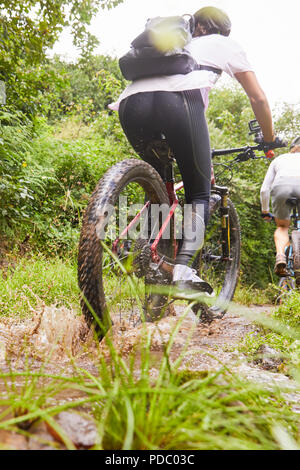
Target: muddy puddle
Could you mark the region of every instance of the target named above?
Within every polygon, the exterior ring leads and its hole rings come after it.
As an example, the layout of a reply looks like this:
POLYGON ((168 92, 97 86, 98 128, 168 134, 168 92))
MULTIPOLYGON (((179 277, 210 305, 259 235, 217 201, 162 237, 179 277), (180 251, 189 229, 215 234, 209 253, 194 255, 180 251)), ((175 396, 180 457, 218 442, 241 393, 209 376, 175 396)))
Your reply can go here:
MULTIPOLYGON (((293 403, 294 410, 300 412, 300 395, 294 384, 287 376, 275 370, 271 371, 265 370, 257 364, 249 363, 244 355, 238 351, 236 346, 245 335, 256 330, 250 321, 251 312, 266 314, 270 313, 270 307, 254 307, 247 310, 247 317, 240 316, 238 312, 226 314, 222 320, 216 320, 210 326, 199 323, 192 311, 186 311, 185 307, 178 305, 171 315, 155 323, 139 324, 134 327, 123 322, 120 328, 117 316, 113 318, 114 324, 108 334, 109 338, 117 352, 126 360, 132 353, 136 353, 136 374, 139 375, 139 365, 138 354, 146 335, 151 338, 151 377, 156 378, 159 366, 171 337, 173 341, 170 351, 170 360, 174 361, 181 357, 181 369, 193 371, 201 371, 218 370, 227 365, 232 372, 252 382, 259 383, 268 387, 279 387, 285 389, 287 402, 293 403), (173 336, 176 328, 178 332, 173 336)), ((98 375, 97 365, 99 357, 110 358, 110 350, 105 339, 100 345, 95 342, 92 334, 88 330, 81 315, 71 309, 41 306, 30 319, 14 322, 11 318, 0 320, 0 369, 2 373, 29 371, 37 373, 42 370, 44 374, 51 376, 73 377, 79 370, 84 370, 94 376, 98 375)), ((57 436, 43 424, 39 424, 33 431, 37 437, 29 444, 28 440, 22 442, 18 448, 53 448, 53 442, 57 445, 57 436)), ((66 429, 80 430, 80 419, 82 428, 90 429, 85 435, 93 436, 94 429, 87 416, 83 418, 76 415, 72 417, 66 415, 60 418, 66 429)), ((8 390, 21 391, 26 379, 22 377, 0 379, 0 395, 4 397, 8 390)), ((53 404, 61 404, 80 399, 83 395, 79 390, 63 389, 52 397, 53 404)), ((0 429, 0 443, 10 446, 11 434, 0 429)), ((86 447, 77 436, 77 448, 86 447)), ((43 379, 43 384, 52 381, 51 377, 43 379)), ((88 412, 82 407, 83 413, 88 412)))
MULTIPOLYGON (((55 380, 55 377, 66 378, 72 377, 78 373, 79 368, 83 369, 92 374, 97 376, 97 363, 95 353, 97 346, 81 315, 72 310, 63 307, 59 308, 43 306, 35 312, 31 319, 27 319, 15 321, 11 318, 3 318, 0 323, 0 371, 5 378, 0 378, 0 397, 10 392, 15 394, 28 386, 29 379, 23 374, 27 371, 36 376, 31 378, 31 382, 36 381, 36 394, 38 395, 38 389, 43 387, 55 380)), ((58 391, 50 404, 61 404, 79 399, 83 394, 73 389, 58 391)))
MULTIPOLYGON (((172 315, 166 317, 155 323, 139 324, 133 328, 131 323, 122 322, 121 328, 118 316, 113 317, 114 325, 108 333, 109 338, 117 352, 124 358, 129 357, 131 353, 138 351, 147 335, 151 337, 152 365, 159 364, 172 335, 173 341, 170 351, 171 360, 175 360, 182 355, 181 368, 197 371, 217 370, 225 365, 229 365, 251 381, 255 378, 259 382, 279 381, 289 383, 289 379, 285 375, 267 371, 256 365, 248 363, 244 355, 238 352, 236 345, 245 335, 256 330, 249 318, 249 312, 269 314, 271 307, 257 307, 247 308, 247 318, 236 313, 227 313, 222 320, 216 320, 210 325, 199 323, 192 311, 186 311, 185 307, 178 305, 172 315), (174 331, 177 327, 177 332, 174 337, 174 331)), ((66 377, 74 375, 74 365, 97 375, 97 356, 110 358, 110 350, 104 339, 99 345, 94 341, 92 333, 88 330, 82 316, 72 309, 42 306, 31 319, 15 322, 11 318, 0 321, 0 365, 2 372, 13 369, 21 371, 29 367, 33 372, 42 369, 50 374, 62 375, 66 377)))

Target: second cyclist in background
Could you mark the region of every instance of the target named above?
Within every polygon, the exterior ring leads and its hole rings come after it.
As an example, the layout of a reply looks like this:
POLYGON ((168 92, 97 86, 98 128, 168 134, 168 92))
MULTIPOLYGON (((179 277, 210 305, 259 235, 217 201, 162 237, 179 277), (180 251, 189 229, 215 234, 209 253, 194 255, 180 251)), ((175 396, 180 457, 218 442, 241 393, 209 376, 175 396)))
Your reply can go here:
POLYGON ((273 213, 277 227, 274 234, 274 238, 276 249, 276 259, 274 271, 277 275, 282 276, 286 275, 286 262, 285 249, 289 244, 289 236, 290 216, 291 208, 287 203, 287 199, 294 198, 300 199, 300 135, 293 140, 290 149, 290 153, 284 154, 275 159, 271 164, 265 177, 261 190, 261 200, 262 216, 266 221, 270 221, 272 217, 269 207, 270 197, 271 195, 273 213))

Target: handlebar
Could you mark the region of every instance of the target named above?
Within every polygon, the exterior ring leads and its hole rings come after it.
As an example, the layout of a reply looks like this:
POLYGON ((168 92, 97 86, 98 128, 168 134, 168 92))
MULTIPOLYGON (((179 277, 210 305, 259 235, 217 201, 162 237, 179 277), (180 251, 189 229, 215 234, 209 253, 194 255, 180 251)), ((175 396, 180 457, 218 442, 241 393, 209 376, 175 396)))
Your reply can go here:
POLYGON ((214 167, 220 167, 221 169, 219 173, 215 173, 217 180, 222 175, 229 171, 230 175, 228 181, 231 181, 233 174, 233 166, 241 162, 245 162, 251 159, 253 160, 264 159, 272 159, 275 155, 272 149, 287 147, 287 144, 278 137, 276 137, 274 141, 269 143, 264 142, 262 132, 256 120, 249 121, 250 135, 254 134, 256 145, 248 145, 243 147, 227 149, 213 149, 211 154, 212 158, 220 156, 225 156, 237 154, 234 158, 226 162, 214 163, 214 167), (263 152, 264 156, 257 156, 255 152, 263 152))
POLYGON ((239 148, 225 149, 221 149, 217 150, 213 149, 212 152, 212 158, 216 157, 217 156, 223 156, 230 155, 236 153, 247 153, 261 150, 261 145, 257 145, 255 146, 247 146, 239 148))
POLYGON ((273 158, 274 154, 273 149, 278 148, 282 148, 287 146, 285 142, 279 141, 278 142, 270 144, 271 149, 267 147, 270 147, 265 142, 261 142, 254 146, 249 145, 244 147, 239 148, 212 150, 212 158, 219 156, 224 156, 233 154, 237 153, 239 154, 234 160, 235 162, 242 161, 246 161, 250 159, 273 158), (263 156, 257 157, 255 153, 257 151, 263 151, 265 154, 264 158, 263 156))

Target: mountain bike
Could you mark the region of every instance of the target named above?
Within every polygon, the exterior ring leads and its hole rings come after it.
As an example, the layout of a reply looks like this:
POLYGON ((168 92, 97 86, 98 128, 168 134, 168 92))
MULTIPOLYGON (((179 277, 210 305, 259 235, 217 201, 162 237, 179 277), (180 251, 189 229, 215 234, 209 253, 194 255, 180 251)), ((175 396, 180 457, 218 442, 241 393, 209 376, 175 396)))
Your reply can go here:
MULTIPOLYGON (((152 149, 154 153, 164 164, 164 179, 160 176, 152 166, 138 159, 130 159, 119 162, 107 171, 96 187, 84 215, 79 245, 78 266, 78 281, 82 296, 82 310, 88 324, 94 324, 101 338, 113 322, 121 331, 129 324, 134 326, 140 322, 142 317, 147 321, 156 321, 169 311, 173 301, 168 289, 172 283, 172 273, 180 242, 181 217, 184 206, 183 183, 175 181, 174 156, 163 136, 161 140, 153 142, 152 149)), ((204 245, 195 258, 193 265, 200 277, 210 283, 216 295, 214 305, 207 306, 207 302, 201 300, 193 306, 193 311, 199 313, 202 321, 211 321, 224 315, 234 295, 239 276, 241 241, 241 232, 238 214, 229 196, 228 187, 218 185, 212 180, 209 215, 204 245)), ((219 174, 232 169, 234 165, 252 159, 266 158, 266 154, 257 158, 255 151, 265 151, 263 144, 223 150, 213 150, 212 158, 237 154, 231 161, 215 165, 219 174)), ((251 133, 257 137, 261 131, 255 122, 251 121, 249 125, 251 133)))
POLYGON ((280 277, 279 284, 279 288, 282 294, 278 297, 277 301, 281 303, 286 293, 300 287, 300 199, 295 198, 291 198, 286 201, 288 206, 290 206, 292 214, 291 213, 291 218, 293 222, 293 228, 290 234, 290 244, 286 248, 285 252, 287 265, 287 275, 280 277))

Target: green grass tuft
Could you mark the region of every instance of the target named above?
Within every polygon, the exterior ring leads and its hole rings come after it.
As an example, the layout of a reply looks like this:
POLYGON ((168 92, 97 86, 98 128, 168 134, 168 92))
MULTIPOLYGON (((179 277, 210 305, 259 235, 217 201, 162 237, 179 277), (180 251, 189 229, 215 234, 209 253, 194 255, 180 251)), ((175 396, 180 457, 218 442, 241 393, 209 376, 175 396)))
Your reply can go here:
POLYGON ((0 274, 0 315, 11 315, 23 317, 29 314, 32 310, 42 303, 49 305, 53 304, 71 306, 79 306, 79 289, 77 283, 76 267, 69 261, 56 258, 50 260, 42 256, 29 259, 24 258, 19 260, 14 268, 10 267, 5 273, 0 274))

